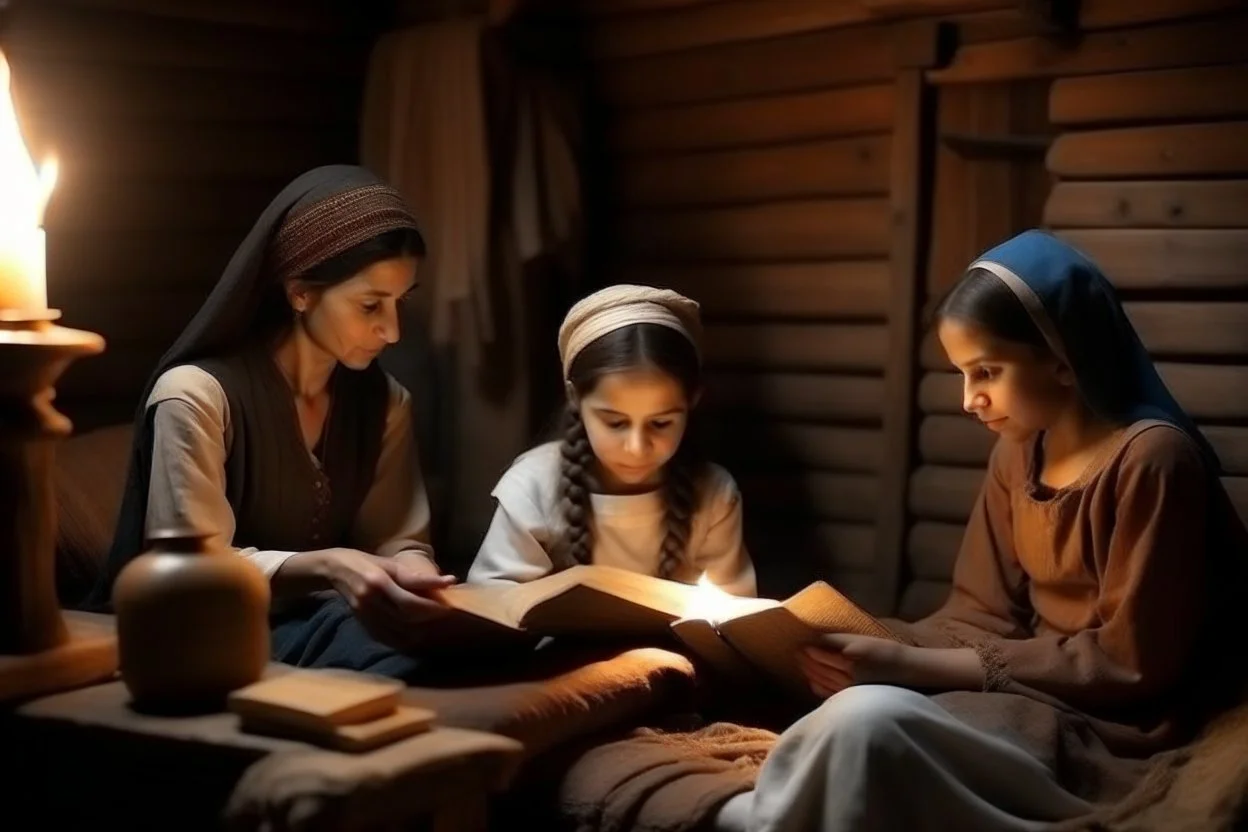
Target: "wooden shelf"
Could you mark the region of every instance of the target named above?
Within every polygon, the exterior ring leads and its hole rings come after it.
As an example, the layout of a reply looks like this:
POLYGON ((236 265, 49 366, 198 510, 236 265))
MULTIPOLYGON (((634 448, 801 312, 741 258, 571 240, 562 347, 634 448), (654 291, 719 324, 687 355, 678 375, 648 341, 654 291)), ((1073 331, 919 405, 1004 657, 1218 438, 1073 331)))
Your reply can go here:
POLYGON ((1041 135, 980 135, 964 133, 949 132, 941 135, 941 142, 957 154, 969 159, 990 160, 1013 159, 1045 154, 1052 142, 1052 137, 1041 135))

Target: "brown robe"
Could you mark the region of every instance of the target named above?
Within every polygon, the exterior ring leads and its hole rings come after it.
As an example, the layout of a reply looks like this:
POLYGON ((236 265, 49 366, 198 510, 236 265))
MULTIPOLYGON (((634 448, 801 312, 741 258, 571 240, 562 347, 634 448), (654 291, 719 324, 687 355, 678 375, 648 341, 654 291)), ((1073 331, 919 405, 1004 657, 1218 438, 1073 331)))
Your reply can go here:
POLYGON ((1218 644, 1231 618, 1232 587, 1248 559, 1248 535, 1190 437, 1167 423, 1143 420, 1123 430, 1074 484, 1054 491, 1039 482, 1040 456, 1037 441, 998 443, 964 537, 949 599, 938 612, 914 624, 890 622, 922 647, 973 646, 987 674, 984 692, 937 693, 935 700, 968 723, 996 733, 1010 733, 1051 768, 1068 790, 1095 802, 1120 798, 1143 771, 1148 757, 1187 742, 1224 696, 1231 695, 1238 669, 1218 644))

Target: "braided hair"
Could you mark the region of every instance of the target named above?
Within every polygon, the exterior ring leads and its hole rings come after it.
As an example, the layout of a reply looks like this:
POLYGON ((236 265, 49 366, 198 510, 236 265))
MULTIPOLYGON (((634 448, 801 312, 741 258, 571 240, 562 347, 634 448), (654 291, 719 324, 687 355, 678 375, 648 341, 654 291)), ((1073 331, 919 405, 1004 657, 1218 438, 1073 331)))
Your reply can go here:
MULTIPOLYGON (((595 486, 593 471, 595 459, 578 401, 592 392, 601 377, 609 373, 653 367, 677 380, 691 403, 701 387, 701 369, 696 349, 686 336, 668 327, 643 322, 609 332, 586 346, 571 364, 568 381, 575 396, 570 396, 565 413, 561 447, 560 492, 565 524, 564 542, 568 555, 574 563, 590 563, 594 542, 591 495, 595 486)), ((661 494, 665 508, 665 534, 661 544, 659 574, 664 578, 674 577, 686 559, 693 518, 700 500, 700 487, 706 463, 693 434, 694 421, 691 417, 678 449, 665 466, 661 494)))

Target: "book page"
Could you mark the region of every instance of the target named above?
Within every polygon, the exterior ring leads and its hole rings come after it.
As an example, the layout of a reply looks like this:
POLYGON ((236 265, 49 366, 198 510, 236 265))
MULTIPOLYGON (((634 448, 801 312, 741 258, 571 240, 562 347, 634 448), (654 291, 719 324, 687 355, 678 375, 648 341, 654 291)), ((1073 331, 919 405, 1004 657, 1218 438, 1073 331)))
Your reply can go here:
POLYGON ((814 630, 823 633, 845 633, 870 636, 898 641, 899 637, 847 597, 826 583, 821 581, 812 584, 782 603, 798 619, 814 630))

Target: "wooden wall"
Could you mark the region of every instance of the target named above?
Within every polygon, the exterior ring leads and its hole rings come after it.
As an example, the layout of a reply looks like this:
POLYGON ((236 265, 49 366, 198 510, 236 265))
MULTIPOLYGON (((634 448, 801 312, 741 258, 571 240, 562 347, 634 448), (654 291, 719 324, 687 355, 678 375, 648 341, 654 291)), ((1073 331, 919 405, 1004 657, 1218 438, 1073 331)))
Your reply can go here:
POLYGON ((716 459, 735 473, 745 496, 747 537, 757 553, 763 591, 781 594, 822 576, 871 606, 887 605, 900 548, 909 452, 913 319, 923 222, 919 215, 924 107, 922 69, 936 60, 936 30, 868 16, 852 4, 822 2, 767 4, 752 2, 664 3, 620 1, 588 4, 602 15, 591 20, 591 39, 605 119, 606 279, 670 286, 704 304, 709 391, 702 421, 712 423, 716 459))
POLYGON ((1248 511, 1248 230, 1248 98, 1248 25, 1240 0, 1082 0, 1076 35, 1036 13, 1049 5, 981 0, 586 0, 605 122, 602 198, 608 243, 602 277, 666 285, 690 293, 704 305, 716 452, 744 486, 747 530, 768 593, 784 592, 817 574, 872 606, 915 618, 941 603, 993 437, 961 414, 960 383, 916 313, 932 304, 977 253, 1025 228, 1048 224, 1102 262, 1178 398, 1196 416, 1223 456, 1232 493, 1248 511), (942 25, 931 59, 941 62, 912 87, 907 65, 923 64, 923 25, 942 25))
MULTIPOLYGON (((1039 83, 1047 89, 1047 126, 1032 124, 1022 139, 1057 133, 1043 160, 1055 186, 1044 194, 1042 222, 1098 261, 1119 290, 1132 320, 1178 401, 1197 419, 1223 459, 1226 484, 1243 515, 1248 516, 1248 152, 1248 15, 1230 10, 1235 2, 1155 2, 1145 3, 1085 3, 1083 27, 1089 30, 1074 46, 1036 35, 964 45, 949 67, 929 74, 944 96, 963 96, 1039 83)), ((920 464, 911 477, 912 524, 907 544, 908 575, 900 612, 915 617, 935 607, 945 595, 962 529, 978 490, 993 437, 961 415, 961 383, 930 339, 921 356, 926 371, 918 388, 920 464)), ((978 239, 974 251, 964 247, 934 260, 928 284, 937 289, 952 277, 947 262, 964 262, 989 240, 978 239)), ((1007 181, 972 204, 1001 211, 1020 190, 1007 181)), ((941 235, 941 216, 957 207, 958 197, 943 197, 938 183, 936 234, 941 235)), ((959 247, 956 232, 948 246, 959 247)))
POLYGON ((287 181, 314 165, 355 161, 358 103, 373 28, 385 19, 383 4, 372 0, 353 4, 288 0, 187 0, 175 3, 148 0, 19 0, 7 14, 0 42, 13 65, 15 96, 31 149, 39 157, 51 150, 60 157, 60 178, 47 215, 49 300, 63 311, 63 325, 97 331, 107 338, 107 352, 74 365, 58 387, 58 404, 81 429, 102 421, 129 420, 142 384, 158 358, 194 313, 259 212, 287 181))

